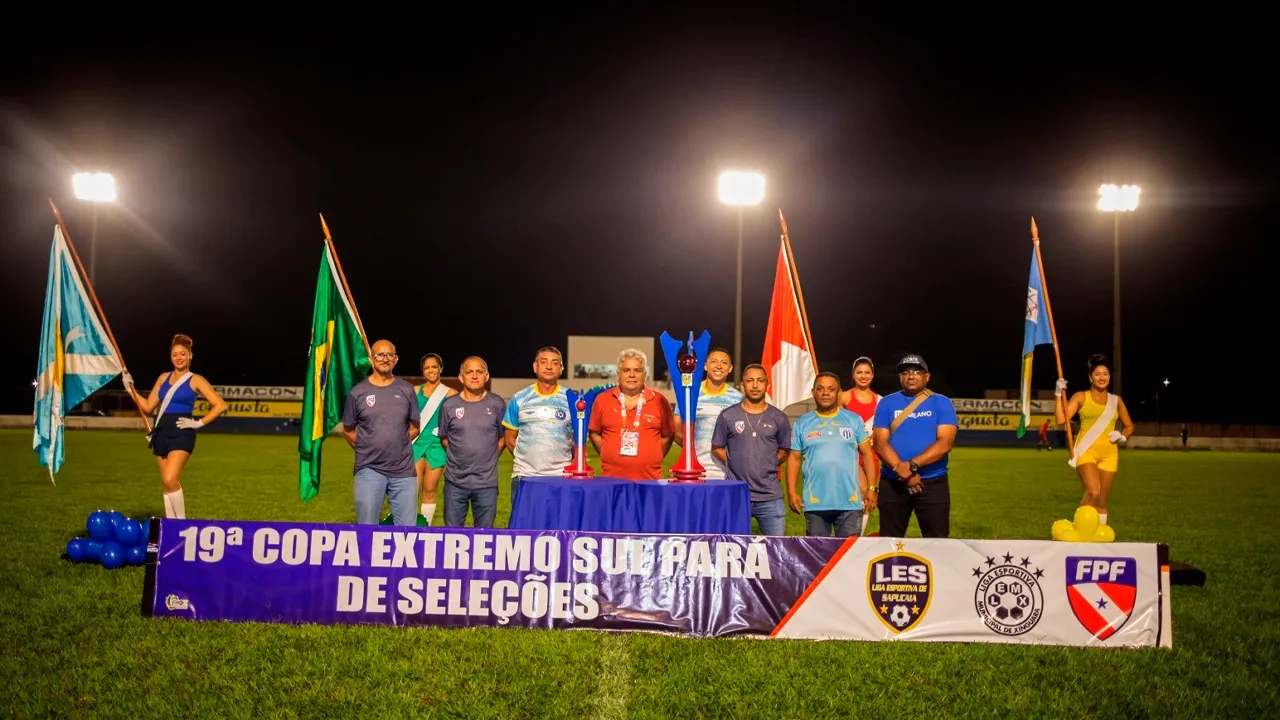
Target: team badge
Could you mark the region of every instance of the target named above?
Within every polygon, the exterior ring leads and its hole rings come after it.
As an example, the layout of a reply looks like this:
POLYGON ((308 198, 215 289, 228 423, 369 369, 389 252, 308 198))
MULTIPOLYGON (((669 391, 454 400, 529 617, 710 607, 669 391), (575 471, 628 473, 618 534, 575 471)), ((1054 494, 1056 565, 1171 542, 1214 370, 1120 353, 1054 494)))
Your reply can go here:
POLYGON ((734 424, 734 431, 739 434, 743 433, 745 429, 745 421, 736 421, 734 424))
POLYGON ((457 407, 459 408, 455 408, 454 414, 457 419, 463 419, 465 415, 465 408, 461 407, 457 407))
POLYGON ((854 432, 852 428, 840 428, 840 436, 845 440, 851 440, 854 436, 854 432))
POLYGON ((917 626, 927 613, 932 595, 932 566, 928 560, 918 555, 903 551, 904 543, 899 541, 895 545, 896 552, 879 556, 871 560, 868 566, 867 583, 869 601, 878 619, 893 633, 899 634, 917 626))
POLYGON ((562 421, 567 419, 567 412, 563 409, 555 409, 555 419, 562 421))
POLYGON ((975 589, 975 605, 977 613, 989 630, 998 634, 1010 636, 1022 635, 1034 628, 1041 618, 1044 608, 1043 594, 1039 581, 1044 575, 1044 571, 1034 566, 1029 557, 1017 558, 1007 552, 1004 556, 987 557, 984 563, 973 569, 973 576, 980 578, 975 589))
POLYGON ((366 396, 365 400, 367 407, 374 407, 376 400, 376 396, 372 394, 366 396))
POLYGON ((1135 603, 1137 591, 1136 559, 1124 557, 1103 558, 1099 557, 1066 557, 1066 593, 1074 615, 1084 628, 1099 640, 1106 640, 1120 629, 1131 616, 1135 603))

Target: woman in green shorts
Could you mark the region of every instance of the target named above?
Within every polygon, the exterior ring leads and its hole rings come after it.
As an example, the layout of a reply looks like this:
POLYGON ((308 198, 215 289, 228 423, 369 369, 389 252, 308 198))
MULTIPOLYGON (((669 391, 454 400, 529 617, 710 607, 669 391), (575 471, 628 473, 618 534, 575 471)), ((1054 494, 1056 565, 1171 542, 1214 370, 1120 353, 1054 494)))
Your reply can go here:
POLYGON ((435 493, 445 467, 446 455, 438 436, 439 407, 445 398, 458 392, 441 384, 442 360, 438 354, 430 353, 422 357, 420 365, 425 382, 416 388, 416 396, 422 416, 421 430, 413 445, 422 515, 426 518, 428 525, 432 522, 436 507, 435 493))

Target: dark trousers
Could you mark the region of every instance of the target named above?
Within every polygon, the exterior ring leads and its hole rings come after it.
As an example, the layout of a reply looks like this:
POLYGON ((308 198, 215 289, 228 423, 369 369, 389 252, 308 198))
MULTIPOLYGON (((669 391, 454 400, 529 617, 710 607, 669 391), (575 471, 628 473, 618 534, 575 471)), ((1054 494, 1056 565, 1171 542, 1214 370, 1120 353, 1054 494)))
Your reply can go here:
POLYGON ((949 538, 950 498, 948 476, 944 475, 934 479, 924 480, 924 491, 918 494, 912 495, 904 482, 882 478, 879 483, 878 506, 880 517, 880 535, 884 537, 905 537, 911 514, 915 513, 923 538, 949 538))

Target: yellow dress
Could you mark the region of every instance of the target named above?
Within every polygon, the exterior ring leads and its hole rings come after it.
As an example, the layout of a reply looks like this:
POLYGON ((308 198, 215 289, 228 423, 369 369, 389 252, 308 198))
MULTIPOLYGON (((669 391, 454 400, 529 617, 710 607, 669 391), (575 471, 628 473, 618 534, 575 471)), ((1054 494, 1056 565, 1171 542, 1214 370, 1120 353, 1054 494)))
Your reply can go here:
MULTIPOLYGON (((1102 427, 1095 440, 1078 453, 1076 466, 1091 463, 1095 463, 1100 471, 1117 472, 1119 454, 1117 446, 1109 440, 1108 436, 1114 428, 1115 421, 1118 416, 1118 411, 1112 414, 1109 427, 1102 427)), ((1095 402, 1090 391, 1084 391, 1084 401, 1079 410, 1078 415, 1080 419, 1080 442, 1088 437, 1093 426, 1100 421, 1106 410, 1106 405, 1095 402)), ((1113 396, 1108 393, 1108 401, 1113 396)))

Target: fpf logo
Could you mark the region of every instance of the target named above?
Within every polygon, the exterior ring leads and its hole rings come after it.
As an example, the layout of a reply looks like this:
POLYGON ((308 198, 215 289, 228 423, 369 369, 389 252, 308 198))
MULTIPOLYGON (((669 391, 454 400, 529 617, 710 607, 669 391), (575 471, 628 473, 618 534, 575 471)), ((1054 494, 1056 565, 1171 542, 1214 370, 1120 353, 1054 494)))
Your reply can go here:
POLYGON ((1106 640, 1118 631, 1131 616, 1135 603, 1137 591, 1136 559, 1125 557, 1067 557, 1066 562, 1066 593, 1074 615, 1084 628, 1099 640, 1106 640))
POLYGON ((928 560, 918 555, 903 551, 904 543, 900 541, 895 544, 895 552, 879 556, 871 560, 868 566, 867 583, 869 601, 877 617, 892 633, 899 634, 912 628, 924 618, 928 611, 932 595, 932 567, 928 560))

